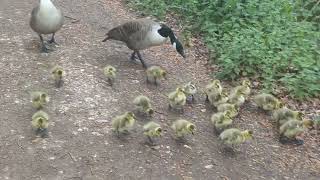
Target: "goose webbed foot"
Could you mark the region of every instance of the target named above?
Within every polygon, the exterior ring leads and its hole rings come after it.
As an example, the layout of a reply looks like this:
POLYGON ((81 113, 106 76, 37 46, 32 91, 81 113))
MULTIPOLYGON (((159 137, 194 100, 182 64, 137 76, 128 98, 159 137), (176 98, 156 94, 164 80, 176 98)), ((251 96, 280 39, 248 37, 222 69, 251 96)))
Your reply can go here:
POLYGON ((304 143, 304 141, 300 139, 297 139, 293 138, 295 139, 290 139, 286 137, 280 137, 279 142, 283 144, 290 144, 299 145, 303 145, 304 143))
POLYGON ((148 140, 148 142, 151 146, 155 146, 155 142, 153 140, 150 136, 147 136, 148 140))
POLYGON ((55 40, 54 36, 55 36, 54 32, 51 39, 47 41, 47 43, 52 44, 58 45, 58 44, 55 40))
POLYGON ((195 100, 193 96, 193 95, 189 96, 188 96, 186 100, 187 102, 187 103, 191 104, 195 102, 195 100))
POLYGON ((62 87, 63 83, 64 83, 63 80, 59 80, 55 81, 55 87, 58 88, 62 87))
POLYGON ((47 48, 44 42, 42 35, 39 34, 41 44, 41 48, 40 52, 43 53, 49 53, 50 51, 51 50, 47 48))
POLYGON ((206 97, 205 102, 208 103, 209 102, 209 98, 207 94, 206 97))
POLYGON ((43 53, 48 53, 52 50, 48 49, 45 45, 42 45, 41 48, 40 52, 43 53))
POLYGON ((137 57, 136 56, 136 52, 135 51, 131 54, 130 59, 132 61, 136 61, 137 57))
POLYGON ((40 128, 36 130, 36 135, 41 137, 42 138, 47 138, 48 136, 48 130, 46 129, 40 129, 40 128))

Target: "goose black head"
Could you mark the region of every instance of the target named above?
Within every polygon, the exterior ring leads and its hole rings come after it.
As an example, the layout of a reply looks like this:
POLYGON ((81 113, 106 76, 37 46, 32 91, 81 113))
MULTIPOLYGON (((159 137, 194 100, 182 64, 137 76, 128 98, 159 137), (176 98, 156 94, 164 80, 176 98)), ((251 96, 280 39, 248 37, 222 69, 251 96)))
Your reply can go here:
POLYGON ((176 50, 182 57, 186 58, 186 57, 184 53, 184 49, 181 43, 180 42, 176 37, 171 29, 167 26, 163 24, 161 24, 161 28, 158 31, 161 36, 165 37, 169 37, 170 39, 170 41, 173 46, 176 50))
POLYGON ((186 58, 186 57, 184 53, 184 49, 181 43, 179 43, 181 42, 176 39, 174 43, 172 44, 178 53, 184 58, 186 58))

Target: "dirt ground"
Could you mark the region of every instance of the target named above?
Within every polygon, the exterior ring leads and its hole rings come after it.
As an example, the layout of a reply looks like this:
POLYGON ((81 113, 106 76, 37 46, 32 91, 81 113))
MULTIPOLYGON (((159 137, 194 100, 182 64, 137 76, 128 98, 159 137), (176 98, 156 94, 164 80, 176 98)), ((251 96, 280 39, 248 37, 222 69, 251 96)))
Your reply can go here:
POLYGON ((48 54, 39 54, 39 37, 29 28, 29 14, 38 1, 0 0, 0 7, 0 124, 0 179, 37 179, 42 180, 83 179, 87 180, 100 179, 159 179, 166 180, 185 179, 208 180, 223 179, 228 180, 257 179, 294 179, 315 180, 320 178, 319 132, 311 131, 304 135, 305 144, 301 146, 283 145, 278 142, 278 134, 271 122, 269 116, 259 111, 248 102, 235 120, 234 126, 243 129, 253 129, 256 139, 241 146, 235 154, 226 153, 213 132, 209 119, 213 111, 204 104, 204 95, 199 95, 196 103, 185 108, 184 114, 169 112, 166 95, 178 85, 193 80, 199 87, 203 87, 210 78, 205 61, 197 55, 203 54, 203 50, 196 48, 187 50, 188 59, 184 61, 169 44, 144 51, 143 55, 149 64, 158 64, 166 68, 169 73, 168 80, 161 83, 158 88, 151 85, 146 85, 144 73, 141 64, 134 64, 128 61, 131 51, 120 43, 112 41, 105 43, 101 42, 107 30, 113 26, 130 19, 136 19, 135 15, 127 11, 121 3, 114 0, 70 0, 66 1, 56 0, 55 2, 63 11, 65 15, 79 20, 66 19, 64 27, 57 34, 56 39, 60 46, 48 54), (135 127, 128 136, 118 140, 111 130, 110 123, 112 117, 133 109, 131 102, 139 93, 150 97, 157 112, 152 119, 160 123, 165 130, 162 138, 157 141, 158 146, 151 147, 145 144, 146 139, 142 133, 141 127, 148 120, 139 118, 135 127), (31 105, 29 93, 35 90, 45 90, 52 98, 45 110, 50 115, 49 138, 37 140, 31 128, 30 119, 35 110, 31 105), (196 135, 187 137, 184 143, 173 140, 173 134, 169 127, 172 121, 179 117, 189 119, 197 125, 196 135), (61 65, 66 71, 65 83, 62 88, 56 89, 49 71, 56 64, 61 65), (114 88, 108 86, 101 70, 108 63, 118 68, 118 76, 114 88))

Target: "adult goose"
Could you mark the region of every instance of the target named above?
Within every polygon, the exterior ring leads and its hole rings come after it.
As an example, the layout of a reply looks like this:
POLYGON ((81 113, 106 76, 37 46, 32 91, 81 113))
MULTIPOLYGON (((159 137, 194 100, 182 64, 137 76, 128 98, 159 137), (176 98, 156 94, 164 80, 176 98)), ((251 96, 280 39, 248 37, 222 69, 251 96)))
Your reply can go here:
POLYGON ((110 39, 115 40, 121 41, 125 43, 129 49, 133 50, 133 52, 130 59, 133 60, 138 56, 138 58, 141 62, 143 67, 148 68, 141 56, 140 51, 151 47, 160 45, 166 42, 169 37, 171 43, 176 50, 181 56, 185 58, 184 50, 182 45, 176 37, 173 32, 169 27, 164 24, 158 23, 149 19, 137 19, 139 20, 130 21, 123 24, 115 27, 110 30, 106 35, 107 37, 101 42, 104 42, 110 39))
POLYGON ((64 18, 61 11, 55 7, 51 0, 40 0, 40 3, 34 8, 33 9, 31 14, 30 25, 33 30, 39 35, 42 47, 41 48, 41 52, 48 52, 49 49, 45 46, 42 35, 45 34, 52 34, 52 38, 48 42, 49 44, 54 43, 56 44, 54 37, 56 32, 61 28, 63 24, 64 18))

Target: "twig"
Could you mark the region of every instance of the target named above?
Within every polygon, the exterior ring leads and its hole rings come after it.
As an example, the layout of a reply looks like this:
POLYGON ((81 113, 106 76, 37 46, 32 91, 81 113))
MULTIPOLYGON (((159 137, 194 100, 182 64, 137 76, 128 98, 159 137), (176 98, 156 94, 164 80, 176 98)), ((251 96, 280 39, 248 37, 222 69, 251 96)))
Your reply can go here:
POLYGON ((66 18, 73 20, 71 23, 76 23, 80 21, 80 19, 76 19, 72 17, 68 16, 63 16, 66 18))
POLYGON ((76 20, 71 22, 72 23, 76 23, 80 21, 80 19, 76 20))
POLYGON ((92 169, 92 168, 89 164, 89 168, 92 176, 94 175, 92 169))
POLYGON ((64 17, 70 19, 75 20, 79 20, 72 17, 64 15, 64 17))
POLYGON ((165 113, 158 111, 154 110, 154 112, 162 115, 167 115, 167 113, 165 113))
POLYGON ((72 160, 73 162, 77 162, 76 161, 70 152, 68 152, 68 154, 72 160))

